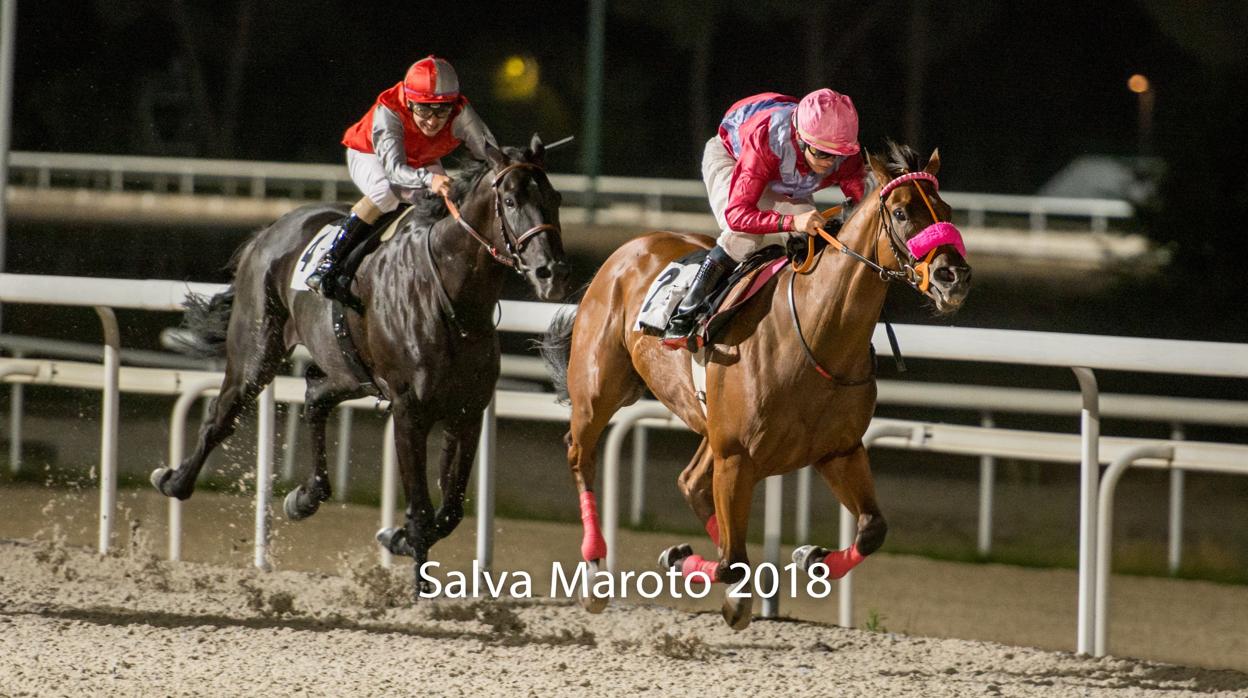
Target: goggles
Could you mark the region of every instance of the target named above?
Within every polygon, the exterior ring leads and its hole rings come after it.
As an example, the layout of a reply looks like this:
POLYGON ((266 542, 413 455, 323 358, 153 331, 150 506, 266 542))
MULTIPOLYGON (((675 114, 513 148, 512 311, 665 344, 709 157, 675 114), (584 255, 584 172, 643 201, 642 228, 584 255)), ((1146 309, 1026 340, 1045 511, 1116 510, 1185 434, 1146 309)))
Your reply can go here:
POLYGON ((442 118, 448 116, 453 108, 453 104, 449 103, 421 103, 411 102, 408 107, 416 117, 423 118, 435 117, 442 118))

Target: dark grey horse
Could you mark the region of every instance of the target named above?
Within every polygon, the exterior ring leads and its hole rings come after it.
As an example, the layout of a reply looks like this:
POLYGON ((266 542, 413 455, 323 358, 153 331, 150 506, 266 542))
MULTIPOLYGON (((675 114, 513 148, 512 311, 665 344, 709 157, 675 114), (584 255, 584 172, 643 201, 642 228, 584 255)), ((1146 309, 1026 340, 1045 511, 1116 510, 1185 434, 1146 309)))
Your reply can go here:
POLYGON ((271 380, 297 343, 305 344, 315 362, 308 367, 305 410, 313 447, 314 467, 307 480, 287 496, 285 511, 292 520, 310 516, 332 495, 325 452, 326 419, 335 404, 372 393, 391 401, 395 425, 395 446, 407 505, 405 526, 380 536, 392 552, 415 557, 417 577, 432 545, 452 532, 463 517, 465 492, 478 440, 482 414, 492 397, 500 368, 500 352, 494 321, 506 272, 520 272, 541 300, 560 300, 567 293, 568 275, 557 216, 561 198, 542 169, 544 146, 536 135, 527 150, 487 148, 488 161, 470 167, 453 186, 451 216, 442 202, 423 202, 401 223, 393 240, 365 243, 375 248, 359 268, 355 287, 367 310, 363 316, 339 308, 314 293, 291 289, 291 277, 312 237, 347 212, 342 205, 312 205, 293 210, 253 236, 234 254, 234 278, 227 291, 209 300, 198 299, 198 313, 188 312, 188 325, 204 348, 227 358, 223 384, 199 432, 196 448, 176 469, 160 468, 152 473, 152 483, 165 496, 189 499, 207 455, 234 431, 239 414, 271 380), (434 511, 426 479, 426 441, 431 427, 441 421, 446 435, 440 467, 441 505, 434 511))

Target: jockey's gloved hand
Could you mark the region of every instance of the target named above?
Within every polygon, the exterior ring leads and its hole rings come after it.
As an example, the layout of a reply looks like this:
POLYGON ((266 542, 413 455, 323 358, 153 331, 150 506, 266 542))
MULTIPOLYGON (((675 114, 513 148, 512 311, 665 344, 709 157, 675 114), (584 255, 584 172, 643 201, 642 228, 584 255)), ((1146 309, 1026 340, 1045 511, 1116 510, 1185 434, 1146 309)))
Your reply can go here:
POLYGON ((805 260, 807 253, 807 248, 809 244, 809 237, 804 233, 797 232, 788 236, 785 245, 786 255, 792 260, 805 260))

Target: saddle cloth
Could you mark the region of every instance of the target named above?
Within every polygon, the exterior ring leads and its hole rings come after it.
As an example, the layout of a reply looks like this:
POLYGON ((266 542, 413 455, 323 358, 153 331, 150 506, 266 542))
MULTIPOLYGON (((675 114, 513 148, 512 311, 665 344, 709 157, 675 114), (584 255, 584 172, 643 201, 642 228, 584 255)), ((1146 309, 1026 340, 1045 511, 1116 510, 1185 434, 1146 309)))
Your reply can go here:
MULTIPOLYGON (((306 280, 314 271, 334 240, 340 224, 337 220, 323 226, 311 239, 300 255, 298 263, 295 265, 290 282, 290 288, 299 291, 309 291, 306 280)), ((381 217, 376 224, 374 235, 382 242, 390 240, 395 234, 401 224, 415 209, 409 205, 403 207, 381 217)))
MULTIPOLYGON (((769 247, 759 251, 738 265, 728 278, 708 300, 709 311, 698 325, 695 334, 701 334, 705 342, 721 329, 743 303, 764 288, 767 284, 789 261, 780 247, 769 247)), ((673 313, 685 295, 708 250, 698 250, 672 262, 655 278, 646 294, 634 328, 646 334, 662 335, 673 313)))

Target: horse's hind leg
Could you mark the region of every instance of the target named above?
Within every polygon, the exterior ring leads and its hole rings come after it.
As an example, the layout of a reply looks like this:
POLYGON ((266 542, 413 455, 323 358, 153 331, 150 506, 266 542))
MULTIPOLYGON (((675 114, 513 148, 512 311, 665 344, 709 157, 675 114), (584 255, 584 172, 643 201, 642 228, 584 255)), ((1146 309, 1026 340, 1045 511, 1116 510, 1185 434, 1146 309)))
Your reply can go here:
POLYGON ((828 566, 830 578, 836 579, 842 577, 869 555, 881 547, 887 532, 887 524, 878 506, 868 456, 864 448, 860 447, 848 455, 836 454, 820 459, 814 466, 840 501, 856 519, 857 533, 854 543, 848 549, 832 551, 813 545, 800 546, 793 554, 794 562, 809 571, 814 564, 822 562, 828 566))
MULTIPOLYGON (((224 379, 218 395, 211 403, 209 413, 199 431, 197 443, 194 452, 174 469, 158 468, 151 475, 151 482, 163 495, 185 500, 192 496, 198 476, 207 457, 217 446, 235 431, 239 415, 244 407, 252 402, 266 385, 272 381, 281 362, 286 353, 282 337, 283 319, 266 314, 260 320, 260 326, 253 336, 250 326, 252 320, 236 306, 231 322, 231 327, 224 379), (260 346, 252 347, 250 343, 257 340, 260 346), (236 327, 242 328, 242 332, 235 332, 236 327)), ((257 304, 259 309, 252 311, 264 313, 263 304, 257 304)))
MULTIPOLYGON (((707 439, 703 439, 692 459, 678 477, 677 486, 697 518, 703 525, 718 552, 720 543, 718 520, 716 516, 713 495, 713 466, 714 458, 707 439)), ((665 549, 661 554, 658 562, 660 569, 665 570, 678 566, 683 570, 685 560, 693 556, 693 549, 689 544, 683 543, 665 549)))
POLYGON ((336 382, 330 378, 315 364, 310 364, 305 374, 307 384, 304 417, 309 426, 314 465, 308 479, 289 493, 284 502, 284 510, 288 518, 293 521, 304 519, 316 513, 320 504, 332 497, 332 487, 328 473, 326 450, 326 422, 331 411, 338 403, 357 394, 359 385, 354 379, 344 382, 336 382))
POLYGON ((711 540, 719 548, 720 539, 713 495, 713 456, 708 440, 704 438, 691 461, 680 474, 677 481, 678 488, 697 517, 703 524, 711 540))
MULTIPOLYGON (((568 389, 572 407, 569 433, 566 437, 568 463, 578 490, 583 530, 581 553, 584 560, 589 563, 591 574, 597 572, 607 554, 606 544, 601 531, 593 489, 596 472, 596 446, 612 415, 623 406, 636 401, 642 393, 641 381, 634 369, 629 355, 608 328, 590 326, 582 327, 578 324, 573 340, 573 346, 568 371, 568 389), (581 337, 587 338, 582 346, 581 337)), ((601 612, 606 606, 609 599, 590 597, 581 600, 584 607, 592 612, 601 612)))

